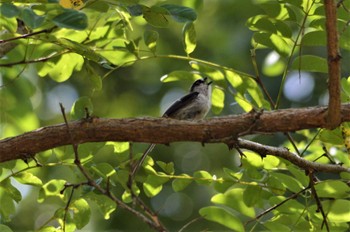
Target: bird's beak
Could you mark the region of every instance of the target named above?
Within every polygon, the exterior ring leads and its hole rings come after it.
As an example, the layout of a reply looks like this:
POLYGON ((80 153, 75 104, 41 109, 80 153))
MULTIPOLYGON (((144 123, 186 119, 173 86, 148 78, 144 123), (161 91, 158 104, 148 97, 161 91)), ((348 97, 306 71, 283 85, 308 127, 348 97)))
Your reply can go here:
POLYGON ((207 84, 209 87, 210 83, 211 85, 213 81, 211 81, 207 82, 208 78, 206 77, 205 76, 204 80, 207 84))

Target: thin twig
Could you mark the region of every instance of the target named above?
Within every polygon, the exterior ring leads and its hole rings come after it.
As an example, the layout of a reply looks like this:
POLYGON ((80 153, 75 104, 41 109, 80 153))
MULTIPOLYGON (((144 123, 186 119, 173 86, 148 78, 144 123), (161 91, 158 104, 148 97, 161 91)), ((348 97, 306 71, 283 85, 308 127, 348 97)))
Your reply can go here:
POLYGON ((167 231, 163 225, 159 222, 158 218, 149 218, 144 215, 141 213, 133 209, 127 205, 122 201, 113 195, 111 192, 104 189, 94 181, 94 180, 90 175, 85 169, 81 163, 79 158, 78 151, 78 146, 74 141, 67 119, 65 115, 65 111, 63 106, 61 102, 60 104, 61 112, 63 116, 67 131, 68 134, 72 144, 74 153, 75 154, 75 158, 74 162, 78 168, 88 181, 89 185, 95 188, 103 194, 105 195, 115 202, 120 207, 132 213, 155 230, 163 232, 163 231, 167 231))
POLYGON ((39 31, 30 33, 15 37, 7 39, 1 40, 0 39, 0 44, 3 43, 16 40, 22 39, 43 33, 48 33, 52 32, 53 28, 54 29, 58 27, 56 26, 53 27, 48 29, 44 29, 39 31))
POLYGON ((298 192, 293 194, 284 200, 277 204, 265 210, 261 213, 252 219, 251 219, 246 222, 245 221, 245 225, 249 224, 249 223, 259 219, 261 217, 272 211, 285 203, 290 200, 295 198, 300 194, 304 192, 311 187, 306 187, 298 192))
POLYGON ((311 192, 316 202, 317 206, 317 212, 321 212, 323 219, 323 220, 321 227, 321 231, 322 229, 324 224, 326 226, 327 232, 330 232, 329 227, 327 219, 327 217, 324 211, 320 200, 317 194, 317 192, 315 188, 314 172, 309 172, 308 177, 309 175, 309 187, 311 188, 311 192))

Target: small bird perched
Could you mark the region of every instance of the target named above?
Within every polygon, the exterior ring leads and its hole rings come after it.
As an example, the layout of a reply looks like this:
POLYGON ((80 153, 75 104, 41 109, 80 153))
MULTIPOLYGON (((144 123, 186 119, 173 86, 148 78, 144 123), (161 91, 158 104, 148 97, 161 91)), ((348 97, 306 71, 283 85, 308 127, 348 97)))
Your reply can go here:
MULTIPOLYGON (((208 78, 206 76, 205 78, 196 80, 192 85, 188 94, 175 101, 165 112, 162 117, 177 119, 182 120, 197 120, 202 119, 206 116, 210 109, 211 105, 211 88, 210 84, 213 82, 207 82, 208 78)), ((133 169, 131 173, 131 178, 133 178, 137 171, 144 161, 148 154, 148 153, 152 151, 156 144, 150 144, 143 154, 140 160, 137 164, 133 169)))

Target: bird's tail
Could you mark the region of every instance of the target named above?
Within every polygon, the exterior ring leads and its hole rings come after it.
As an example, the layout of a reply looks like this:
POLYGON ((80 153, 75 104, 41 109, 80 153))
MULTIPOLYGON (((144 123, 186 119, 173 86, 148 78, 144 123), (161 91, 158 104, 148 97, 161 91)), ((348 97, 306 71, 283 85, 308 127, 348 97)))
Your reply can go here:
POLYGON ((146 150, 144 152, 141 158, 134 168, 133 169, 131 173, 131 177, 133 178, 137 172, 138 170, 142 165, 148 154, 153 150, 156 145, 157 144, 150 144, 146 150))

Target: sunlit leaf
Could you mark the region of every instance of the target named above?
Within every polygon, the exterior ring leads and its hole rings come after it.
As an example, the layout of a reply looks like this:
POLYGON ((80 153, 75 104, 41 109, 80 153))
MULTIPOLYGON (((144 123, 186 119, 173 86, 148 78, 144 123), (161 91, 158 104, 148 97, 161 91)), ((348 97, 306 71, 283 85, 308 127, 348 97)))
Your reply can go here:
POLYGON ((17 174, 14 177, 17 181, 23 184, 26 184, 35 186, 39 187, 42 186, 42 181, 36 176, 31 173, 27 172, 21 172, 17 174))
POLYGON ((304 188, 300 182, 296 179, 288 175, 282 173, 272 172, 274 173, 270 173, 270 175, 275 177, 276 178, 286 187, 291 191, 295 193, 298 192, 304 188))
POLYGON ((222 208, 214 206, 209 206, 203 208, 199 210, 200 215, 206 219, 212 221, 213 221, 233 230, 234 231, 245 231, 244 227, 240 219, 233 214, 226 210, 222 208))
POLYGON ((190 61, 189 63, 191 67, 192 68, 197 71, 206 75, 212 80, 216 82, 221 81, 223 81, 225 77, 222 71, 218 69, 210 67, 209 65, 195 61, 190 61))
POLYGON ((220 114, 222 110, 223 110, 225 97, 224 92, 223 90, 217 87, 215 87, 212 92, 212 110, 214 114, 220 114))
POLYGON ((315 188, 317 192, 318 197, 333 198, 345 198, 348 196, 349 196, 350 191, 350 187, 345 183, 343 181, 337 180, 326 180, 321 182, 320 182, 315 185, 315 188))
POLYGON ((143 188, 145 192, 145 194, 149 197, 153 197, 157 195, 162 189, 163 188, 163 184, 167 182, 170 179, 167 177, 162 177, 153 175, 149 175, 147 178, 147 179, 143 184, 143 188))
POLYGON ((182 32, 183 39, 182 37, 184 49, 185 51, 188 55, 194 51, 196 47, 196 33, 194 25, 192 22, 187 22, 184 26, 182 32))
POLYGON ((288 56, 290 52, 290 45, 289 45, 284 37, 271 33, 261 32, 263 33, 255 33, 253 37, 254 41, 259 44, 263 45, 272 49, 279 53, 282 56, 288 56))
POLYGON ((47 198, 50 197, 57 197, 62 199, 63 198, 63 194, 60 192, 63 190, 66 183, 66 181, 61 179, 52 179, 43 185, 39 192, 38 202, 41 203, 47 198))
POLYGON ((203 170, 198 170, 200 171, 196 171, 193 175, 195 181, 200 184, 208 184, 212 183, 213 180, 213 176, 208 172, 203 170))
POLYGON ((60 38, 55 41, 55 42, 59 44, 61 46, 75 52, 76 53, 81 55, 82 56, 99 64, 103 67, 106 68, 111 69, 113 68, 111 63, 107 61, 104 57, 94 51, 91 47, 66 38, 60 38))
MULTIPOLYGON (((350 206, 350 202, 349 200, 341 199, 337 199, 335 200, 328 200, 322 201, 322 206, 324 211, 327 212, 327 219, 334 223, 337 222, 349 222, 350 214, 350 209, 349 211, 350 206)), ((311 212, 317 212, 317 205, 314 205, 309 208, 310 213, 311 212)), ((313 213, 313 216, 323 220, 322 215, 322 214, 318 213, 313 213)))
POLYGON ((90 207, 88 203, 83 199, 81 198, 76 200, 70 205, 70 209, 74 210, 73 211, 73 219, 76 226, 79 229, 83 228, 83 227, 89 223, 91 214, 90 207))
POLYGON ((95 171, 98 175, 104 178, 108 178, 115 174, 116 174, 116 172, 115 170, 110 164, 106 163, 99 163, 95 165, 90 168, 95 171))
POLYGON ((101 194, 96 194, 92 192, 89 192, 86 196, 86 197, 94 202, 95 202, 98 207, 98 209, 101 213, 103 215, 104 219, 108 220, 110 217, 111 213, 115 211, 116 209, 116 204, 113 200, 106 196, 101 194))
POLYGON ((239 212, 249 217, 253 217, 255 216, 255 212, 254 207, 250 207, 246 205, 243 199, 244 192, 244 188, 233 188, 235 189, 231 189, 224 193, 220 193, 213 196, 211 200, 213 203, 226 205, 227 206, 238 211, 239 212))
POLYGON ((156 161, 157 165, 167 174, 171 174, 170 175, 174 174, 175 170, 174 169, 174 164, 173 162, 167 163, 160 161, 156 161))
POLYGON ((81 70, 82 66, 84 62, 83 58, 79 55, 74 53, 67 53, 69 54, 64 54, 62 55, 57 63, 54 63, 50 61, 46 62, 39 72, 38 74, 41 76, 45 76, 48 75, 54 80, 58 82, 62 82, 65 81, 70 78, 74 70, 81 70))
POLYGON ((180 70, 178 71, 174 71, 161 77, 160 81, 161 80, 163 82, 170 82, 180 80, 189 80, 193 81, 202 78, 199 74, 191 72, 186 71, 182 71, 180 70))

